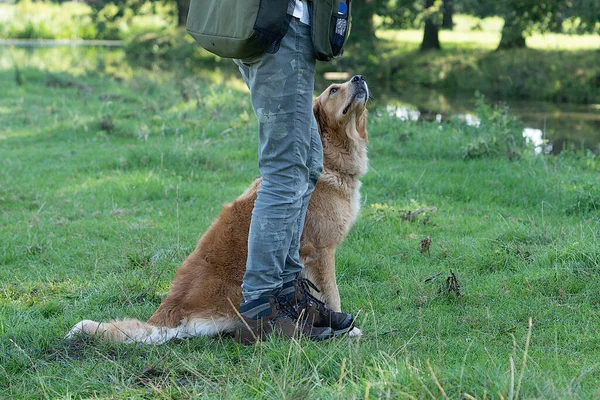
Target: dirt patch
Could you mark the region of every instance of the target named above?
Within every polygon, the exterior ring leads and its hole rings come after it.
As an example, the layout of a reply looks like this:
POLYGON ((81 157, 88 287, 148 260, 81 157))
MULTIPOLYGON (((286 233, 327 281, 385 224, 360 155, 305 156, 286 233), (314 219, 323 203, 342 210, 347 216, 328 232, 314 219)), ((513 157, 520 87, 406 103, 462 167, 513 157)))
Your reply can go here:
POLYGON ((82 334, 75 336, 68 340, 64 339, 44 351, 45 359, 49 361, 81 360, 88 359, 104 359, 113 361, 129 359, 137 353, 134 347, 109 343, 87 335, 82 334))
POLYGON ((81 360, 87 358, 86 353, 91 347, 95 347, 97 345, 98 341, 92 337, 81 335, 82 336, 77 336, 70 340, 62 340, 54 346, 45 350, 44 352, 46 360, 52 361, 75 360, 81 360))
POLYGON ((438 294, 442 295, 445 294, 454 294, 457 298, 462 296, 460 283, 455 273, 450 269, 450 274, 441 282, 442 273, 438 273, 425 279, 424 282, 427 283, 438 282, 439 284, 438 294))
POLYGON ((407 221, 415 221, 420 214, 428 213, 432 213, 437 211, 437 207, 420 208, 422 207, 419 208, 415 210, 399 210, 400 213, 402 218, 407 221))
POLYGON ((425 252, 426 253, 430 256, 430 247, 432 243, 432 241, 431 237, 427 236, 420 242, 420 252, 422 256, 425 252))
POLYGON ((92 88, 90 86, 65 78, 50 74, 46 78, 45 85, 49 87, 60 88, 76 88, 84 92, 91 92, 92 88))

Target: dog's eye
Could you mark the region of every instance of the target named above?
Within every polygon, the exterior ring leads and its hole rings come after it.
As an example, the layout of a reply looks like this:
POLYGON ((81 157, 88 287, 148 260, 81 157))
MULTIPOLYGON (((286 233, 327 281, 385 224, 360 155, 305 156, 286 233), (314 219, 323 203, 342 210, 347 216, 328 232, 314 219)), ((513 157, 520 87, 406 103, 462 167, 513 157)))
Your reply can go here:
POLYGON ((330 95, 332 95, 336 93, 338 89, 334 87, 334 89, 333 87, 330 91, 330 95))

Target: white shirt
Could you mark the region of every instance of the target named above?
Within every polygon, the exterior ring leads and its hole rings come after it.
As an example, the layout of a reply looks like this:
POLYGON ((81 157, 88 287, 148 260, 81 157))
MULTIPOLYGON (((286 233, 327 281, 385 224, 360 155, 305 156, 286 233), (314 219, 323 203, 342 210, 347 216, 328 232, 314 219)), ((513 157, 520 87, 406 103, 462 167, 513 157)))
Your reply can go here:
POLYGON ((292 16, 300 19, 301 22, 307 25, 310 25, 310 18, 308 5, 307 0, 296 0, 295 5, 295 7, 292 16))

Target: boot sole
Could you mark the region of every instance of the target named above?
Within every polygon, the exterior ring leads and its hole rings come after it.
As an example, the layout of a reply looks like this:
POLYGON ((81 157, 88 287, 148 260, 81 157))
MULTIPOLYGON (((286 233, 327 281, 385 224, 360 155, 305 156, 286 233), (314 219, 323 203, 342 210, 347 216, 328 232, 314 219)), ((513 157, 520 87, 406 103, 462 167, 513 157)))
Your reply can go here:
POLYGON ((348 327, 336 330, 333 330, 333 333, 335 337, 343 335, 347 333, 354 328, 354 321, 352 316, 348 315, 348 317, 350 320, 348 327))
POLYGON ((346 334, 353 329, 354 329, 354 325, 353 323, 350 327, 338 330, 333 331, 333 333, 335 337, 340 336, 346 334))

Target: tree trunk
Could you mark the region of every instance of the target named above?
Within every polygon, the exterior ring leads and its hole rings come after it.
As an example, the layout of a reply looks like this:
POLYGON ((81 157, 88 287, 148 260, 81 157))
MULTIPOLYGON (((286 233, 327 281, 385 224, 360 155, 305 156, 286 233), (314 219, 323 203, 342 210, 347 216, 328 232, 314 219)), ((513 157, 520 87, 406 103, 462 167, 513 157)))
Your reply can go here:
POLYGON ((187 18, 190 4, 190 0, 176 0, 178 19, 178 26, 185 26, 187 22, 187 18))
POLYGON ((351 36, 349 40, 354 43, 366 41, 371 42, 376 40, 375 31, 373 23, 373 16, 374 12, 372 0, 352 0, 352 17, 351 36))
POLYGON ((452 30, 453 28, 453 15, 454 9, 453 5, 454 1, 452 0, 444 0, 443 3, 443 17, 441 29, 452 30))
MULTIPOLYGON (((437 25, 431 17, 427 17, 425 21, 424 36, 420 47, 420 51, 435 50, 440 50, 441 48, 439 40, 439 29, 437 25)), ((425 0, 425 7, 426 9, 434 5, 434 0, 425 0)))
POLYGON ((526 48, 526 42, 523 33, 524 30, 523 25, 520 20, 515 11, 509 11, 505 19, 501 35, 501 40, 498 46, 497 50, 513 49, 518 48, 526 48))

